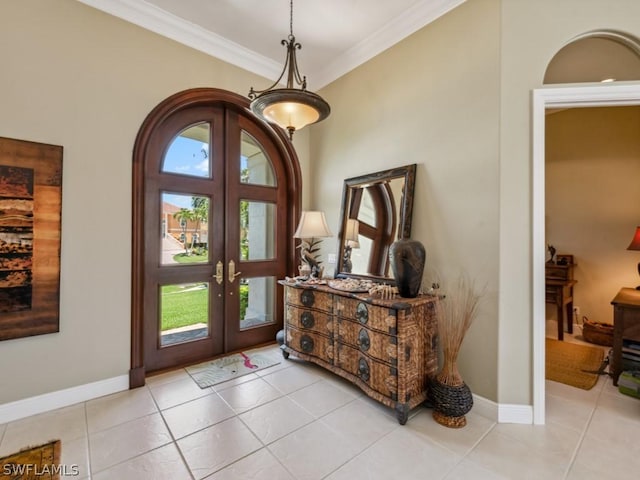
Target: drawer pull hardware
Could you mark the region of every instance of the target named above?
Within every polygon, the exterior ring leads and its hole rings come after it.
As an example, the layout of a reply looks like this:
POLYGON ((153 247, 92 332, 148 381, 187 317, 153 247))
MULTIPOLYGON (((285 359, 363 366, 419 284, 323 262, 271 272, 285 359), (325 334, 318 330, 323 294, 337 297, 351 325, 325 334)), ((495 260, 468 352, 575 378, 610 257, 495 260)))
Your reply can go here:
POLYGON ((314 315, 310 312, 303 312, 301 316, 301 324, 306 328, 312 328, 315 324, 314 315))
POLYGON ((365 351, 369 350, 370 346, 370 341, 369 336, 367 330, 363 329, 360 329, 358 336, 357 343, 361 350, 365 351))
POLYGON ((305 290, 301 293, 300 298, 301 302, 303 306, 309 307, 313 306, 314 302, 314 295, 313 291, 309 290, 305 290))
POLYGON ((314 342, 312 338, 310 336, 306 335, 302 335, 300 339, 300 346, 303 352, 308 353, 313 351, 314 349, 314 342))
POLYGON ((364 358, 360 358, 358 364, 358 375, 363 381, 368 382, 370 377, 370 372, 368 363, 364 358))
POLYGON ((368 322, 368 310, 366 304, 362 303, 358 303, 355 314, 356 318, 360 323, 365 324, 368 322))

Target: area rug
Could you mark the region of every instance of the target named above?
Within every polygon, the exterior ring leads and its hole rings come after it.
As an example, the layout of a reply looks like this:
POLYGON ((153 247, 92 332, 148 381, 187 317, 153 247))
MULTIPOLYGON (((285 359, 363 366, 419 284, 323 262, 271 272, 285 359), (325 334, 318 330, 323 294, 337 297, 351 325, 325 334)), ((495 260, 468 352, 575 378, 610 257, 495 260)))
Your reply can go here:
POLYGON ((248 374, 277 365, 280 362, 261 354, 246 354, 241 352, 186 368, 188 373, 201 388, 205 388, 248 374))
POLYGON ((554 381, 587 390, 591 389, 598 381, 598 371, 604 359, 604 350, 600 348, 577 344, 546 338, 546 379, 554 381))
POLYGON ((61 445, 61 441, 57 440, 40 446, 27 448, 6 457, 0 458, 0 479, 5 480, 59 480, 64 466, 60 464, 61 445))

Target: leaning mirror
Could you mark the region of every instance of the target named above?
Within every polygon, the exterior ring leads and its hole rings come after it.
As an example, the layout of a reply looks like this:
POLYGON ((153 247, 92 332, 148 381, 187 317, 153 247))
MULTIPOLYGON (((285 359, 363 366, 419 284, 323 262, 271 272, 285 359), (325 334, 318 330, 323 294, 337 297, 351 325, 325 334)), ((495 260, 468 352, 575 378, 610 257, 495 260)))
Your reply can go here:
POLYGON ((413 164, 344 180, 341 220, 338 241, 338 260, 336 277, 371 277, 389 282, 393 281, 390 269, 388 254, 390 246, 396 239, 410 238, 416 166, 413 164))

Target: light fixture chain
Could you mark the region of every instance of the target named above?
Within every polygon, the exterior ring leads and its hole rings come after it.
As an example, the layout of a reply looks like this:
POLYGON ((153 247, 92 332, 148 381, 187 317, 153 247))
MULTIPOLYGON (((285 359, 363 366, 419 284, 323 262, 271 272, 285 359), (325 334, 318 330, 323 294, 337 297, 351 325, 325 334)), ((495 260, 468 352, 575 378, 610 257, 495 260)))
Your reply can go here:
POLYGON ((293 0, 290 0, 290 37, 293 37, 293 0))

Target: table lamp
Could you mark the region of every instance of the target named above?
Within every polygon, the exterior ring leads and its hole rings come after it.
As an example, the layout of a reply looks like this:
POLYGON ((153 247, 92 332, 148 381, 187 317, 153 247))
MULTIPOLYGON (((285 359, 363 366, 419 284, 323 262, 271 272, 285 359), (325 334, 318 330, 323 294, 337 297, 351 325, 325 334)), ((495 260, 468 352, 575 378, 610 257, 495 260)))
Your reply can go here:
MULTIPOLYGON (((636 229, 635 234, 631 242, 627 248, 627 250, 631 250, 640 251, 640 227, 639 225, 636 229)), ((638 272, 640 276, 640 261, 638 264, 638 272)), ((636 286, 636 290, 640 290, 640 286, 636 286)))
POLYGON ((359 224, 358 220, 349 218, 346 223, 344 235, 344 242, 343 265, 342 267, 344 272, 350 273, 352 269, 351 253, 356 244, 359 247, 358 237, 359 233, 359 224))
POLYGON ((324 212, 318 211, 303 211, 297 229, 292 237, 301 239, 301 258, 300 275, 305 277, 318 278, 322 273, 320 262, 315 254, 320 248, 316 246, 321 242, 320 238, 333 236, 327 225, 324 212))

